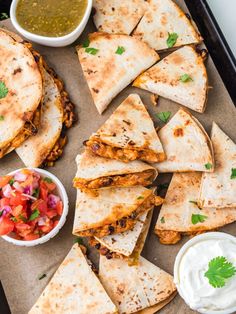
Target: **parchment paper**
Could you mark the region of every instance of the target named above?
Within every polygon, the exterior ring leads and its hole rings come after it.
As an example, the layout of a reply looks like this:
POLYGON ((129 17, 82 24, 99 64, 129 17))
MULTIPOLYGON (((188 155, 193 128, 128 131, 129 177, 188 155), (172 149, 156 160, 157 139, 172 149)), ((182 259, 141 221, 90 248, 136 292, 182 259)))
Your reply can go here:
MULTIPOLYGON (((57 236, 46 243, 32 248, 18 247, 0 239, 0 278, 3 285, 13 314, 26 314, 37 299, 53 274, 73 244, 72 228, 74 213, 76 191, 72 186, 72 180, 76 171, 75 157, 83 148, 82 144, 110 115, 121 102, 132 92, 138 93, 147 107, 155 122, 156 126, 163 126, 153 113, 170 110, 174 114, 181 106, 160 97, 158 101, 158 106, 154 107, 151 103, 149 93, 133 87, 128 87, 118 95, 103 115, 99 115, 92 100, 75 51, 75 45, 84 41, 87 33, 95 30, 91 21, 77 43, 65 48, 52 48, 35 45, 34 46, 45 58, 48 63, 63 79, 72 101, 76 104, 79 120, 77 124, 68 132, 69 141, 65 148, 63 157, 56 163, 55 167, 48 169, 62 181, 67 191, 70 205, 69 213, 66 223, 57 236), (47 274, 46 278, 38 281, 38 275, 47 274)), ((193 113, 201 122, 209 133, 213 120, 236 142, 236 110, 210 57, 206 62, 209 79, 209 85, 213 87, 209 92, 207 108, 204 114, 193 113)), ((153 234, 153 230, 159 210, 155 210, 149 234, 142 254, 149 260, 173 275, 173 266, 175 257, 178 251, 189 238, 185 237, 179 244, 172 246, 161 245, 157 237, 153 234)), ((4 175, 11 171, 25 166, 14 152, 0 160, 0 175, 4 175)), ((165 314, 185 314, 193 313, 178 295, 172 302, 159 312, 165 314)), ((236 235, 236 223, 221 229, 223 231, 236 235)), ((158 178, 158 182, 166 182, 172 177, 168 175, 162 175, 158 178)), ((0 24, 12 30, 13 29, 9 20, 0 24)), ((90 250, 93 261, 99 257, 94 251, 90 250)), ((187 11, 183 1, 177 2, 187 11)))

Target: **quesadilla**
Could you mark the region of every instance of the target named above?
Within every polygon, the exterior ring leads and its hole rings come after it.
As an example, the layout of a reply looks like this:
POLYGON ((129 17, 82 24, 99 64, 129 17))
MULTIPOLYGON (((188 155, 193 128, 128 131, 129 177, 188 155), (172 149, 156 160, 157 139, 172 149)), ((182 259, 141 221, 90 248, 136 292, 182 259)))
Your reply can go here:
POLYGON ((155 232, 159 237, 162 244, 176 244, 181 238, 182 233, 192 235, 206 231, 215 229, 236 221, 236 207, 228 209, 204 208, 203 209, 199 208, 197 202, 200 190, 201 176, 202 174, 198 172, 194 172, 190 173, 174 173, 165 198, 165 202, 162 206, 159 215, 155 228, 155 232))
POLYGON ((24 142, 21 146, 16 149, 18 155, 27 167, 39 167, 40 165, 47 166, 52 166, 57 159, 62 155, 64 146, 67 138, 65 132, 66 129, 71 127, 75 119, 74 112, 73 113, 74 108, 68 97, 68 95, 65 91, 62 81, 55 75, 55 73, 44 64, 43 73, 43 86, 44 88, 42 104, 42 109, 40 123, 37 134, 33 137, 31 137, 24 142))
POLYGON ((106 236, 101 238, 95 237, 90 239, 90 244, 98 250, 100 254, 105 256, 109 259, 114 258, 120 258, 124 259, 131 265, 137 264, 147 236, 151 221, 153 210, 148 211, 150 212, 145 212, 142 216, 141 215, 131 231, 129 230, 122 233, 111 235, 106 236))
POLYGON ((147 186, 151 184, 156 179, 157 175, 157 170, 151 166, 141 161, 133 161, 129 163, 124 163, 120 161, 107 158, 103 158, 91 152, 90 150, 86 149, 84 153, 76 157, 77 167, 77 171, 76 175, 74 179, 74 187, 79 188, 83 191, 89 193, 94 193, 96 189, 113 187, 129 187, 138 185, 147 186))
POLYGON ((163 161, 165 158, 165 154, 163 150, 162 145, 159 139, 152 120, 140 98, 137 94, 132 94, 127 97, 108 119, 99 129, 96 133, 92 134, 88 141, 85 142, 85 145, 96 154, 104 157, 119 160, 124 162, 128 162, 133 160, 140 159, 151 163, 163 161))
POLYGON ((78 244, 74 244, 74 245, 64 260, 35 304, 29 312, 29 314, 40 314, 44 313, 57 314, 86 314, 90 313, 99 314, 118 314, 118 310, 111 300, 89 264, 90 264, 83 252, 85 248, 83 247, 80 248, 78 244))
POLYGON ((43 92, 41 69, 41 62, 40 58, 36 58, 32 49, 26 43, 18 41, 9 35, 12 33, 0 29, 1 62, 0 73, 0 158, 17 147, 28 137, 36 133, 39 124, 41 103, 43 92))
POLYGON ((88 41, 83 44, 83 46, 77 48, 79 59, 93 99, 99 113, 101 114, 107 107, 113 98, 134 80, 138 75, 151 66, 159 59, 158 54, 146 44, 128 35, 116 34, 94 33, 89 35, 88 41))
POLYGON ((142 74, 134 81, 133 86, 141 88, 163 97, 174 101, 200 113, 204 112, 206 105, 208 86, 207 72, 202 57, 190 46, 186 46, 170 54, 155 65, 142 74))
POLYGON ((199 43, 203 40, 200 35, 193 25, 190 18, 188 18, 184 12, 171 0, 150 0, 149 5, 147 10, 134 32, 133 36, 147 43, 151 47, 158 51, 167 49, 173 47, 177 47, 189 44, 195 44, 199 43))
POLYGON ((213 122, 211 138, 214 150, 215 156, 215 171, 212 173, 203 173, 202 179, 199 200, 199 205, 202 207, 215 207, 219 208, 226 207, 236 207, 236 144, 221 130, 217 124, 213 122))
POLYGON ((99 272, 99 277, 108 294, 117 307, 120 314, 140 313, 154 313, 168 302, 164 301, 171 301, 176 294, 176 288, 173 281, 173 277, 150 262, 144 258, 140 256, 139 265, 130 267, 124 260, 118 259, 113 259, 109 260, 102 256, 100 257, 99 272), (141 310, 147 310, 144 312, 141 310))
POLYGON ((108 1, 104 0, 96 0, 93 2, 93 6, 95 13, 93 17, 94 23, 100 32, 120 34, 125 34, 129 35, 138 23, 144 14, 147 8, 147 2, 143 0, 125 0, 121 1, 117 0, 112 0, 108 1))
POLYGON ((159 172, 177 172, 200 171, 212 172, 214 169, 214 155, 211 141, 203 127, 198 120, 187 111, 181 108, 164 127, 159 130, 158 135, 163 145, 167 158, 166 160, 155 165, 159 172))
POLYGON ((100 189, 98 197, 81 192, 78 188, 74 223, 73 234, 80 236, 97 237, 101 238, 108 235, 124 232, 133 228, 141 215, 152 209, 154 205, 158 206, 163 202, 162 198, 154 195, 153 191, 141 186, 135 186, 135 187, 100 189))

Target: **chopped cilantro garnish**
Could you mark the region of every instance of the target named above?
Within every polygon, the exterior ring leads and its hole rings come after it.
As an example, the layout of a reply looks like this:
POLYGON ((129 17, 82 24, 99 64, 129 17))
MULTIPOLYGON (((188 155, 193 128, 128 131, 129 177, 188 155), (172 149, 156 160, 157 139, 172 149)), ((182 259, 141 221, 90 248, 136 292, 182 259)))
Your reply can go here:
POLYGON ((13 216, 9 219, 12 220, 13 222, 17 222, 17 218, 13 216))
POLYGON ((14 178, 10 179, 9 182, 10 186, 12 186, 13 185, 15 181, 14 178))
POLYGON ((8 89, 5 84, 4 82, 0 81, 0 99, 5 98, 6 97, 8 93, 8 89))
POLYGON ((9 17, 7 13, 3 12, 0 14, 0 20, 8 19, 9 17))
POLYGON ((83 239, 81 237, 77 237, 74 239, 74 243, 78 243, 79 245, 83 245, 83 239))
POLYGON ((194 224, 195 226, 195 224, 204 222, 208 217, 200 214, 192 214, 191 220, 193 225, 194 224))
POLYGON ((39 188, 37 188, 33 190, 32 196, 36 198, 40 197, 39 196, 39 191, 40 193, 39 188))
POLYGON ((0 218, 2 215, 4 210, 0 210, 0 218))
POLYGON ((184 83, 191 81, 193 81, 193 80, 189 75, 185 73, 186 74, 181 75, 180 77, 180 81, 184 83))
POLYGON ((236 179, 236 168, 232 168, 231 170, 231 174, 230 179, 236 179))
POLYGON ((170 48, 174 46, 178 38, 178 34, 174 32, 175 33, 168 33, 168 37, 166 41, 168 48, 170 48))
POLYGON ((29 218, 29 221, 32 221, 39 217, 40 213, 38 209, 37 209, 33 210, 33 211, 29 218))
POLYGON ((94 48, 90 47, 87 47, 85 50, 85 52, 90 53, 88 54, 96 55, 99 50, 99 49, 94 48))
POLYGON ((125 52, 125 48, 122 46, 118 46, 118 47, 115 53, 121 55, 125 52))
POLYGON ((85 48, 89 47, 90 43, 90 41, 88 37, 84 42, 83 45, 84 49, 85 48))
POLYGON ((25 217, 21 214, 20 213, 19 217, 23 222, 27 222, 27 218, 25 217))
POLYGON ((41 280, 47 276, 46 274, 43 274, 38 276, 38 280, 41 280))
POLYGON ((208 170, 212 169, 212 164, 211 163, 207 163, 206 165, 205 163, 205 168, 208 170))
POLYGON ((171 116, 171 112, 169 111, 165 112, 161 112, 156 114, 156 115, 162 122, 166 123, 170 117, 171 116))
POLYGON ((165 221, 164 215, 160 220, 162 224, 166 222, 165 221))
POLYGON ((43 180, 48 183, 52 183, 53 182, 51 178, 47 177, 46 176, 43 180))
POLYGON ((4 116, 2 115, 0 115, 0 121, 3 121, 4 120, 4 116))

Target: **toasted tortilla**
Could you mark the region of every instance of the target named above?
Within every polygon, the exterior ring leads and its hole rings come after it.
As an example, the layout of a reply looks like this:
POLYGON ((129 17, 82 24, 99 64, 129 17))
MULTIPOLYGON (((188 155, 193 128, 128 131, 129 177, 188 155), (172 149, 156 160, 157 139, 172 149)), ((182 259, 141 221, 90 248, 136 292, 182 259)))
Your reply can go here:
POLYGON ((74 187, 79 188, 84 191, 91 191, 102 188, 119 187, 128 187, 138 185, 148 186, 156 179, 157 175, 157 170, 151 166, 141 161, 133 161, 129 163, 124 163, 120 161, 101 157, 91 152, 90 150, 86 149, 84 153, 76 157, 77 167, 77 171, 76 175, 74 179, 74 187))
POLYGON ((165 305, 164 301, 171 300, 171 298, 176 292, 176 288, 173 282, 173 277, 150 262, 142 257, 140 256, 139 265, 135 266, 129 266, 124 260, 116 259, 107 260, 106 257, 100 256, 99 273, 99 277, 108 294, 117 307, 120 314, 130 314, 162 304, 165 305))
POLYGON ((214 169, 214 155, 211 141, 208 135, 199 121, 186 110, 180 109, 171 119, 166 125, 159 130, 158 135, 163 145, 167 158, 165 161, 155 164, 155 166, 159 172, 177 172, 200 171, 212 172, 214 169), (207 167, 208 163, 211 167, 207 167))
POLYGON ((103 125, 99 129, 96 133, 94 133, 86 143, 87 147, 100 156, 120 160, 124 162, 128 162, 131 160, 140 159, 151 163, 163 161, 165 158, 165 154, 161 143, 159 139, 152 120, 138 94, 130 94, 113 113, 103 125))
POLYGON ((213 122, 211 138, 214 150, 215 156, 215 171, 212 173, 203 173, 202 179, 199 200, 199 205, 202 207, 215 207, 219 208, 226 207, 236 207, 236 180, 231 178, 232 173, 232 169, 236 169, 236 144, 221 130, 217 124, 213 122))
POLYGON ((202 57, 190 46, 185 46, 167 56, 155 65, 142 74, 134 81, 133 86, 135 86, 149 91, 162 97, 170 99, 182 105, 200 113, 204 112, 206 105, 208 86, 207 72, 202 57), (188 74, 188 78, 181 77, 188 74), (181 81, 185 79, 188 81, 181 81))
POLYGON ((28 138, 21 146, 16 149, 17 154, 22 160, 27 167, 37 167, 41 165, 48 155, 52 149, 59 138, 61 133, 63 122, 63 104, 62 104, 60 92, 52 76, 44 69, 44 94, 42 106, 41 121, 39 129, 37 134, 33 137, 28 138))
POLYGON ((0 72, 1 82, 4 83, 8 91, 6 96, 0 99, 0 116, 3 117, 0 126, 0 157, 9 152, 16 147, 30 135, 30 130, 24 132, 26 123, 32 123, 36 112, 41 103, 41 99, 43 94, 42 78, 39 67, 32 53, 23 42, 18 42, 18 37, 14 38, 10 35, 12 33, 0 29, 1 64, 0 72))
POLYGON ((40 314, 44 313, 57 314, 63 314, 67 313, 74 314, 86 314, 90 313, 105 314, 119 314, 116 307, 111 300, 97 277, 92 270, 87 260, 78 244, 74 244, 72 248, 56 272, 35 304, 29 312, 29 314, 40 314))
POLYGON ((149 5, 147 10, 134 32, 133 36, 145 42, 154 49, 159 51, 168 49, 167 41, 169 34, 173 33, 177 33, 178 37, 176 42, 173 47, 177 47, 189 44, 196 44, 201 42, 202 38, 193 25, 190 20, 186 15, 173 1, 169 0, 150 0, 149 5))
POLYGON ((155 233, 160 237, 160 241, 165 244, 173 244, 177 242, 181 239, 181 235, 186 233, 189 234, 194 234, 218 228, 235 221, 236 219, 236 208, 221 209, 211 208, 199 208, 197 204, 200 188, 201 178, 202 174, 198 172, 193 172, 191 173, 174 173, 165 197, 165 201, 161 208, 155 228, 155 233), (204 221, 200 222, 194 221, 193 215, 201 215, 204 221))
POLYGON ((100 189, 98 197, 81 192, 78 188, 74 223, 73 234, 81 236, 93 236, 102 237, 126 231, 132 229, 140 216, 151 209, 155 205, 162 204, 162 199, 154 195, 153 191, 141 186, 135 186, 137 187, 122 188, 100 189))
POLYGON ((140 20, 144 14, 147 8, 147 2, 143 0, 122 0, 124 1, 114 0, 109 1, 103 0, 96 0, 92 3, 95 10, 95 13, 93 17, 94 22, 99 32, 121 34, 125 34, 129 35, 133 30, 140 20))
POLYGON ((151 66, 159 59, 158 54, 146 44, 128 35, 116 34, 94 33, 89 35, 89 47, 77 47, 78 54, 81 65, 93 99, 99 113, 101 114, 107 107, 113 98, 134 80, 138 75, 151 66), (116 52, 119 47, 118 53, 116 52), (92 48, 92 51, 88 50, 92 48))

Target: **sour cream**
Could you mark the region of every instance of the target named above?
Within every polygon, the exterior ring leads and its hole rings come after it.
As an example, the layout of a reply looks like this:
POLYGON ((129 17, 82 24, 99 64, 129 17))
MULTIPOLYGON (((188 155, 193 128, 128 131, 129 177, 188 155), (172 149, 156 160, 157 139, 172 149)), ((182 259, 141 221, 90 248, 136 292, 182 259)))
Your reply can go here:
POLYGON ((208 278, 204 276, 205 273, 208 269, 208 263, 214 258, 218 256, 224 256, 228 261, 233 263, 236 267, 236 238, 226 234, 218 232, 213 232, 198 236, 187 242, 180 251, 176 258, 175 267, 175 283, 180 295, 191 308, 201 313, 236 313, 236 275, 226 280, 225 286, 221 288, 215 288, 209 284, 208 278))

